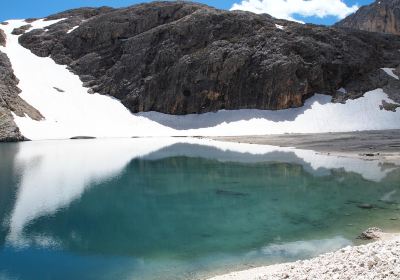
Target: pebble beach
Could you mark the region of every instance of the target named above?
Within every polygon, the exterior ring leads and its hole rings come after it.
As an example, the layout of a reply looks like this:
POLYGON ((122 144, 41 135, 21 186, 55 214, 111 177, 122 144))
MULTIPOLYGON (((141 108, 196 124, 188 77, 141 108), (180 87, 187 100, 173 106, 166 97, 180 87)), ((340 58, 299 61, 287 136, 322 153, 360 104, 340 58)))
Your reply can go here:
POLYGON ((332 253, 328 253, 312 259, 256 268, 238 272, 234 272, 224 275, 214 277, 208 280, 279 280, 283 279, 304 280, 329 280, 333 279, 342 280, 363 280, 372 279, 377 280, 382 279, 395 280, 400 279, 400 234, 382 234, 381 239, 377 241, 364 245, 356 246, 349 246, 332 253))

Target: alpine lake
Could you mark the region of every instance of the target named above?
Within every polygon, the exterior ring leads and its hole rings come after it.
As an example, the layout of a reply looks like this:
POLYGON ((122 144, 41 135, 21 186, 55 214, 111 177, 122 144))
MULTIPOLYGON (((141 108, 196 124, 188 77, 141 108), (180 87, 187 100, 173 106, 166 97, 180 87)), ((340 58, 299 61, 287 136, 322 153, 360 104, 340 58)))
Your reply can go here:
POLYGON ((165 280, 202 279, 229 271, 307 258, 361 242, 356 236, 369 227, 379 227, 387 231, 398 231, 400 227, 400 170, 396 165, 358 159, 341 158, 288 148, 229 143, 193 138, 138 138, 124 139, 45 141, 0 144, 0 280, 29 279, 66 279, 116 279, 165 280))

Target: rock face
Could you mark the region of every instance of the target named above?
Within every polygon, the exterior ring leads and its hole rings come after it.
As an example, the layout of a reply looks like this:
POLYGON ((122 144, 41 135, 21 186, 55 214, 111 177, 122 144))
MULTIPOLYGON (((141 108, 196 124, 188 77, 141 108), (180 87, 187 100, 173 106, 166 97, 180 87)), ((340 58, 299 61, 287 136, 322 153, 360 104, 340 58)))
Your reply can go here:
POLYGON ((368 6, 361 7, 355 14, 349 16, 340 22, 336 24, 336 26, 356 29, 374 32, 378 32, 389 33, 393 34, 400 35, 400 0, 376 0, 374 3, 368 6))
POLYGON ((398 53, 400 46, 400 37, 354 30, 330 28, 312 25, 306 25, 275 19, 267 15, 258 15, 246 12, 218 10, 204 5, 180 2, 155 2, 121 9, 106 8, 73 10, 52 16, 47 19, 67 18, 47 28, 33 30, 22 35, 19 40, 22 45, 41 57, 50 56, 58 63, 68 65, 72 71, 78 75, 90 91, 113 96, 118 99, 133 112, 154 111, 172 114, 202 113, 223 109, 238 109, 251 108, 276 110, 302 106, 305 99, 317 92, 335 95, 338 88, 345 87, 349 98, 358 97, 364 92, 389 83, 387 75, 378 71, 382 67, 395 67, 400 64, 398 53), (277 24, 284 28, 277 28, 277 24))
POLYGON ((30 24, 26 24, 28 25, 24 25, 18 28, 15 28, 12 32, 13 35, 19 35, 23 34, 32 27, 30 24))
MULTIPOLYGON (((12 112, 19 116, 27 115, 33 119, 38 120, 42 118, 41 114, 35 109, 19 97, 20 90, 17 86, 18 80, 15 76, 12 69, 11 64, 6 54, 5 54, 0 51, 0 142, 7 141, 16 141, 27 140, 21 134, 13 119, 12 112)), ((0 43, 3 39, 5 43, 4 33, 0 33, 0 43)))
POLYGON ((1 46, 5 47, 6 45, 6 36, 3 30, 1 28, 0 30, 0 46, 1 46))

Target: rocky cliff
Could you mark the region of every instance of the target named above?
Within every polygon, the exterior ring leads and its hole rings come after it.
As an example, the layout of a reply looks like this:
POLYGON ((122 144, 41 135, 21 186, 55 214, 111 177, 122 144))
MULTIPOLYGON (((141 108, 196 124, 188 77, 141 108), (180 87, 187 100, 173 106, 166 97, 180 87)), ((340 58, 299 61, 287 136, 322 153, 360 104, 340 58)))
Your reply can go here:
MULTIPOLYGON (((0 142, 7 141, 20 141, 26 139, 21 134, 13 119, 12 112, 19 116, 29 115, 32 119, 40 120, 42 117, 39 112, 19 97, 20 90, 17 86, 18 84, 18 80, 15 76, 10 62, 6 54, 0 51, 0 142)), ((0 45, 5 46, 6 42, 4 32, 0 31, 0 45)))
POLYGON ((393 34, 400 35, 400 0, 377 0, 370 5, 362 7, 354 14, 349 16, 343 20, 336 24, 336 26, 376 32, 390 33, 393 34))
MULTIPOLYGON (((68 65, 71 70, 78 75, 90 91, 113 96, 118 99, 133 112, 154 111, 172 114, 200 113, 224 109, 234 109, 251 108, 275 110, 302 106, 305 99, 317 92, 335 95, 338 88, 345 87, 348 91, 346 98, 356 98, 366 91, 387 85, 389 77, 378 69, 384 67, 395 67, 400 64, 400 37, 396 36, 346 29, 307 25, 275 19, 267 15, 258 15, 247 12, 218 10, 204 5, 181 2, 154 2, 121 9, 106 8, 73 10, 52 16, 47 19, 65 19, 45 29, 38 29, 25 33, 19 39, 19 43, 41 57, 50 56, 58 63, 68 65)), ((400 93, 394 92, 395 97, 400 93)))

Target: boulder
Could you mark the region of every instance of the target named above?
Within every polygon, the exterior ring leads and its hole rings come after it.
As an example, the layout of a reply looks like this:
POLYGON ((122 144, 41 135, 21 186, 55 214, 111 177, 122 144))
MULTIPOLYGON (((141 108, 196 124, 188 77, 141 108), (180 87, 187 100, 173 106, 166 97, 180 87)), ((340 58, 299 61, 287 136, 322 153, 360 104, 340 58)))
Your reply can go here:
POLYGON ((374 227, 370 228, 369 228, 363 232, 362 232, 358 238, 359 239, 367 240, 371 240, 380 239, 382 235, 383 231, 380 228, 374 227))

